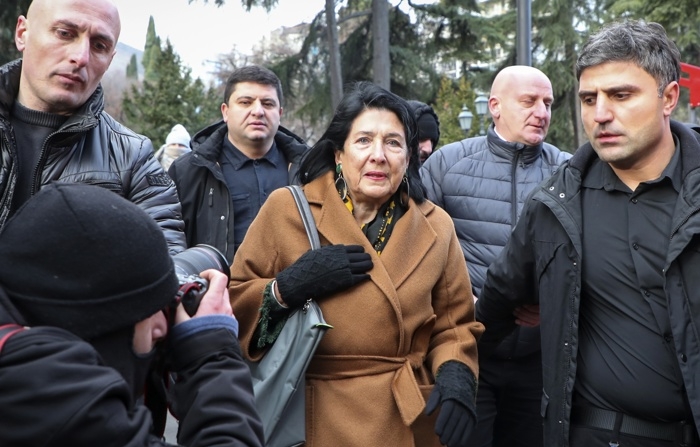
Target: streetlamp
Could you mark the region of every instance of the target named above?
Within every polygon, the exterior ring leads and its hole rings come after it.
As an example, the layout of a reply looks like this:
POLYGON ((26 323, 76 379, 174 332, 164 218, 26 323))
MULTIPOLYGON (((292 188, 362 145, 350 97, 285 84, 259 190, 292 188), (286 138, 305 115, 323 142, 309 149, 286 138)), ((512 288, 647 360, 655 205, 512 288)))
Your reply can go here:
POLYGON ((459 126, 464 131, 467 136, 472 124, 473 116, 472 112, 464 104, 462 109, 458 116, 459 126))
POLYGON ((475 102, 476 114, 478 115, 480 123, 480 127, 479 134, 484 136, 485 132, 484 127, 485 116, 488 110, 488 98, 480 94, 475 100, 474 104, 475 102))

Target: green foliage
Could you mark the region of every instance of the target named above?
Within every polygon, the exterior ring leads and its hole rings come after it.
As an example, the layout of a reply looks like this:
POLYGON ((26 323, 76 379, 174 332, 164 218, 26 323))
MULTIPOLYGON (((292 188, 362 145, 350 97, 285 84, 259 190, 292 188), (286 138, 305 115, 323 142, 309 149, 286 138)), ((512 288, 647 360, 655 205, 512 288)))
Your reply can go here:
POLYGON ((554 101, 552 107, 552 118, 546 141, 565 151, 572 152, 579 146, 581 138, 577 132, 578 85, 574 73, 577 51, 585 37, 575 29, 574 24, 578 22, 586 29, 598 21, 594 12, 589 10, 591 3, 585 0, 562 2, 547 0, 538 0, 533 3, 532 14, 533 29, 538 30, 533 35, 532 42, 534 65, 545 73, 552 82, 554 101), (590 23, 586 24, 582 21, 586 17, 590 23))
POLYGON ((4 64, 22 56, 17 49, 15 44, 14 37, 17 21, 19 15, 25 15, 32 0, 2 0, 2 7, 0 7, 0 64, 4 64))
MULTIPOLYGON (((295 112, 305 120, 314 123, 327 123, 332 113, 330 93, 329 56, 324 17, 322 11, 310 24, 309 31, 299 53, 276 62, 270 67, 281 78, 286 94, 296 100, 295 112)), ((398 7, 393 7, 389 11, 391 74, 391 90, 402 97, 430 102, 434 99, 440 81, 433 63, 434 55, 429 54, 421 28, 411 21, 411 17, 398 7)), ((371 5, 370 1, 350 2, 341 10, 339 19, 341 39, 341 68, 345 85, 360 81, 373 81, 371 15, 365 13, 365 9, 355 10, 350 7, 366 8, 371 5)))
POLYGON ((126 77, 129 79, 137 79, 138 77, 138 64, 136 54, 132 54, 129 64, 127 65, 126 72, 126 77))
POLYGON ((179 56, 175 53, 171 44, 168 40, 162 50, 151 52, 151 79, 144 79, 143 84, 132 86, 131 92, 124 97, 123 107, 126 118, 125 124, 134 130, 150 137, 153 141, 156 148, 163 142, 174 124, 180 123, 192 134, 204 127, 220 119, 220 94, 214 88, 206 88, 200 79, 192 80, 190 68, 183 67, 179 56))
MULTIPOLYGON (((502 68, 516 63, 517 0, 440 0, 427 4, 417 4, 406 0, 416 18, 412 19, 397 7, 392 8, 390 18, 391 89, 404 97, 431 103, 444 102, 454 116, 440 119, 455 128, 452 138, 461 139, 463 133, 455 121, 464 100, 450 95, 440 98, 440 91, 450 91, 439 78, 433 67, 439 62, 457 61, 466 75, 465 82, 475 90, 487 92, 496 72, 502 68), (504 13, 487 17, 483 13, 497 6, 506 6, 504 13)), ((622 18, 640 18, 661 23, 680 48, 683 62, 700 66, 700 9, 695 0, 537 0, 531 0, 532 62, 551 78, 554 94, 552 118, 547 141, 563 150, 572 151, 585 141, 579 117, 578 83, 573 72, 580 47, 589 33, 605 23, 622 18)), ((330 89, 327 69, 329 56, 322 10, 312 24, 302 50, 296 55, 275 62, 274 69, 283 81, 286 94, 298 101, 298 111, 310 122, 326 122, 330 115, 330 89)), ((341 0, 342 6, 338 20, 341 38, 341 61, 344 83, 372 79, 372 58, 370 16, 361 14, 371 8, 372 0, 341 0)), ((249 9, 254 6, 270 10, 278 0, 240 0, 249 9)), ((687 89, 681 89, 681 101, 687 99, 687 89)), ((214 0, 217 5, 225 4, 225 0, 214 0)))
POLYGON ((157 53, 160 53, 161 49, 161 42, 160 38, 156 33, 153 16, 150 16, 147 30, 146 39, 143 56, 142 57, 142 63, 145 68, 145 79, 152 81, 156 80, 158 76, 154 76, 154 71, 157 71, 157 53))
MULTIPOLYGON (((480 124, 474 105, 476 95, 466 77, 462 77, 459 81, 455 81, 444 76, 440 81, 440 86, 435 101, 432 105, 440 121, 440 146, 464 139, 466 136, 470 137, 478 135, 480 124), (460 127, 458 117, 464 105, 473 113, 473 119, 471 129, 467 135, 460 127)), ((488 125, 484 123, 484 129, 488 125)))

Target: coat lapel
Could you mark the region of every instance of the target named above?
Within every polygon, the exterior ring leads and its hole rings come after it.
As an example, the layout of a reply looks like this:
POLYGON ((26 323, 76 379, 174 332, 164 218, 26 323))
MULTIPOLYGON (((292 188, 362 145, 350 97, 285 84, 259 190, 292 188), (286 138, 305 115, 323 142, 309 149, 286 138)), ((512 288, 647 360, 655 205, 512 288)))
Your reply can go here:
POLYGON ((381 257, 377 255, 370 243, 361 231, 354 219, 338 196, 333 180, 333 174, 329 173, 324 176, 326 181, 307 185, 305 192, 314 212, 317 227, 323 243, 323 238, 330 244, 355 244, 363 246, 366 252, 371 254, 374 266, 370 273, 371 279, 390 301, 401 322, 401 311, 397 291, 404 281, 416 271, 421 261, 435 242, 437 235, 428 222, 426 216, 436 206, 429 202, 419 205, 412 201, 408 210, 397 223, 381 257))
POLYGON ((397 223, 382 256, 383 263, 392 281, 394 287, 398 289, 419 267, 419 265, 436 241, 437 235, 432 227, 427 221, 426 214, 430 212, 435 205, 428 203, 420 205, 411 200, 410 206, 406 213, 397 223))

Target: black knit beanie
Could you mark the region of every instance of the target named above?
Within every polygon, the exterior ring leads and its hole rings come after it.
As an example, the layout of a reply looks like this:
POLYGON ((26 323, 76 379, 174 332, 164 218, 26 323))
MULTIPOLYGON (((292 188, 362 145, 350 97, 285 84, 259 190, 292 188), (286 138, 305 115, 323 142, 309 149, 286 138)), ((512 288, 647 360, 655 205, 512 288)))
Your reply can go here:
POLYGON ((433 149, 437 149, 437 145, 440 137, 439 120, 436 113, 432 107, 422 102, 414 100, 407 101, 411 108, 417 123, 418 129, 419 141, 430 139, 433 145, 433 149))
POLYGON ((48 325, 63 328, 87 340, 130 327, 167 306, 177 294, 178 282, 162 231, 152 218, 137 206, 115 193, 100 187, 83 184, 54 183, 44 187, 21 207, 0 232, 0 284, 30 325, 48 325))

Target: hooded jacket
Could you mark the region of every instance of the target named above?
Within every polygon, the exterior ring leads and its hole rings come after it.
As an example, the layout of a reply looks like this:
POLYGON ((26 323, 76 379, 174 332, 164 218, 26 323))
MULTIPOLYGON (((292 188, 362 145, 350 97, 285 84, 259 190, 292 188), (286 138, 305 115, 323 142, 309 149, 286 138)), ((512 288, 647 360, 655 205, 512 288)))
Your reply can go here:
MULTIPOLYGON (((506 244, 517 221, 527 196, 539 183, 552 175, 565 160, 572 156, 547 143, 531 146, 503 141, 495 132, 491 124, 486 136, 470 138, 446 145, 432 155, 422 166, 421 177, 429 199, 444 209, 452 217, 468 269, 474 294, 479 298, 488 267, 506 244)), ((538 328, 518 328, 508 340, 494 354, 502 358, 527 356, 540 350, 539 332, 538 328)))
MULTIPOLYGON (((32 181, 32 194, 36 193, 41 187, 53 181, 94 184, 112 190, 136 204, 153 217, 164 232, 172 255, 185 249, 184 225, 175 187, 153 156, 153 146, 149 139, 135 133, 116 121, 104 111, 103 87, 99 87, 81 108, 67 120, 61 128, 49 137, 42 148, 35 177, 32 181)), ((18 59, 0 67, 0 229, 10 215, 17 175, 17 145, 10 118, 12 107, 18 95, 22 60, 18 59)))
MULTIPOLYGON (((549 179, 534 190, 508 243, 496 261, 491 265, 477 306, 477 318, 484 323, 486 330, 480 342, 480 353, 493 348, 515 325, 512 309, 523 304, 539 304, 542 339, 543 379, 542 415, 544 419, 544 445, 568 447, 573 391, 577 372, 578 333, 581 298, 581 259, 588 254, 582 252, 582 213, 580 196, 581 184, 591 163, 598 156, 588 142, 577 150, 573 157, 549 179)), ((671 121, 671 131, 680 143, 682 183, 672 219, 672 227, 664 270, 666 299, 672 334, 666 341, 676 353, 696 427, 700 428, 700 327, 700 276, 697 272, 700 258, 700 135, 681 123, 671 121)))
MULTIPOLYGON (((171 164, 168 173, 176 185, 183 212, 187 246, 192 247, 199 244, 207 244, 213 246, 223 253, 230 264, 234 255, 234 215, 230 193, 224 178, 223 172, 218 162, 228 130, 226 122, 220 121, 198 132, 192 140, 192 151, 179 157, 171 164)), ((300 137, 280 126, 274 138, 275 143, 289 165, 289 184, 297 183, 298 164, 308 147, 300 137)))
MULTIPOLYGON (((152 415, 146 406, 133 400, 133 391, 118 371, 107 365, 94 346, 66 330, 49 326, 27 327, 9 337, 0 352, 0 445, 57 447, 72 446, 129 447, 171 446, 151 433, 152 415)), ((176 379, 169 390, 173 412, 179 421, 178 444, 187 447, 221 445, 240 447, 262 447, 262 427, 255 407, 249 369, 243 361, 236 336, 229 329, 213 327, 193 335, 180 337, 174 348, 168 349, 169 361, 176 379)), ((0 326, 10 323, 27 324, 1 288, 0 291, 0 326)))

